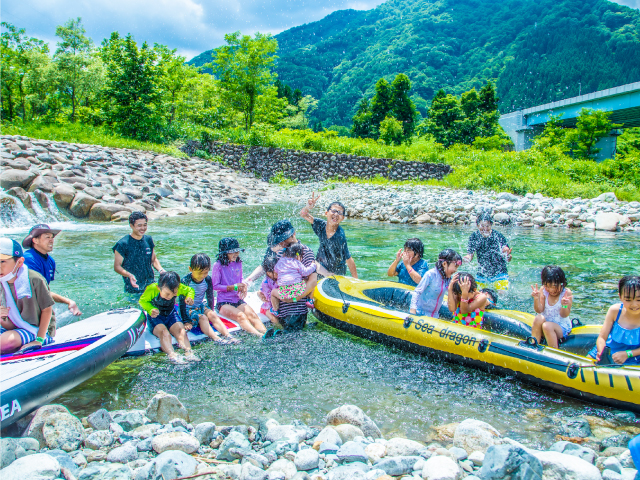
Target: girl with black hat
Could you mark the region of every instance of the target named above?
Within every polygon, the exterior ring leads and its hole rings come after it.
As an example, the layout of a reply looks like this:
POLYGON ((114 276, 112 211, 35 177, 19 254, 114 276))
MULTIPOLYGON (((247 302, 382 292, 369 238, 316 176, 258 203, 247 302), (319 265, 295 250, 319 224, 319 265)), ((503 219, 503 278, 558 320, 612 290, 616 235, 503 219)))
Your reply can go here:
POLYGON ((243 299, 247 293, 247 285, 242 283, 243 276, 240 252, 244 252, 236 238, 226 237, 219 241, 219 250, 216 263, 212 267, 211 276, 213 287, 217 294, 216 310, 222 315, 236 322, 243 330, 260 337, 267 329, 254 311, 243 299))

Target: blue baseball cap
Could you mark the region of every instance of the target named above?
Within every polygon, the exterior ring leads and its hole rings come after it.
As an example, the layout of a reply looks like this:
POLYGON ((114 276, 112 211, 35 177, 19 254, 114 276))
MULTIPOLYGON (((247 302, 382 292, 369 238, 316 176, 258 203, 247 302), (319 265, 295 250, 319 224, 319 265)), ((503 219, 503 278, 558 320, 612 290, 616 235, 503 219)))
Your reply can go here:
POLYGON ((0 239, 0 259, 4 260, 15 257, 23 257, 23 249, 17 241, 4 237, 0 239))

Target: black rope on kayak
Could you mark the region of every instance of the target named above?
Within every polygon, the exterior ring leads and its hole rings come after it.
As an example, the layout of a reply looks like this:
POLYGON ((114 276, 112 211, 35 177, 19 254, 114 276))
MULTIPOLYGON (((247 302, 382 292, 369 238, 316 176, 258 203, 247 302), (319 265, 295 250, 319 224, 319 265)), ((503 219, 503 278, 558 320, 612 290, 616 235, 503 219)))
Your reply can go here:
MULTIPOLYGON (((350 305, 350 303, 346 302, 343 293, 338 285, 337 289, 340 294, 343 303, 342 310, 343 314, 346 314, 349 309, 350 305)), ((337 278, 336 279, 335 274, 328 278, 331 278, 337 282, 338 282, 339 285, 339 282, 337 278)))

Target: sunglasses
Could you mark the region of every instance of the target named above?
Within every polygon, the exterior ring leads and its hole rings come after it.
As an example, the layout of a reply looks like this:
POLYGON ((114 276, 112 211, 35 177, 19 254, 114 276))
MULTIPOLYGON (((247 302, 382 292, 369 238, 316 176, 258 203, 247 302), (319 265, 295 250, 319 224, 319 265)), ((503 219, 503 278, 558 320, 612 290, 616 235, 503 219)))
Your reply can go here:
POLYGON ((338 211, 334 209, 330 209, 329 212, 335 214, 342 216, 344 216, 344 212, 342 211, 338 211))

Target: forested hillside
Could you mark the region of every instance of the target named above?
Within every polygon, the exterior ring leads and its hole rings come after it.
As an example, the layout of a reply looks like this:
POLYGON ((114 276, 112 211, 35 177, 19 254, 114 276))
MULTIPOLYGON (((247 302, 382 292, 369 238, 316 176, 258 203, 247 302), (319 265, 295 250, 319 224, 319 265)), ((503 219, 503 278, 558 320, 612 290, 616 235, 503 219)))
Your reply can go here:
MULTIPOLYGON (((290 29, 276 36, 280 46, 277 72, 282 82, 320 100, 314 116, 325 125, 349 125, 362 96, 372 97, 375 82, 383 76, 391 82, 399 72, 408 75, 412 84, 412 98, 422 114, 438 89, 443 88, 449 93, 459 94, 474 87, 479 88, 489 79, 496 79, 501 111, 505 112, 567 97, 640 80, 640 12, 605 0, 398 0, 390 0, 371 11, 340 10, 319 21, 290 29)), ((210 61, 210 52, 206 52, 191 61, 197 66, 210 61)))

